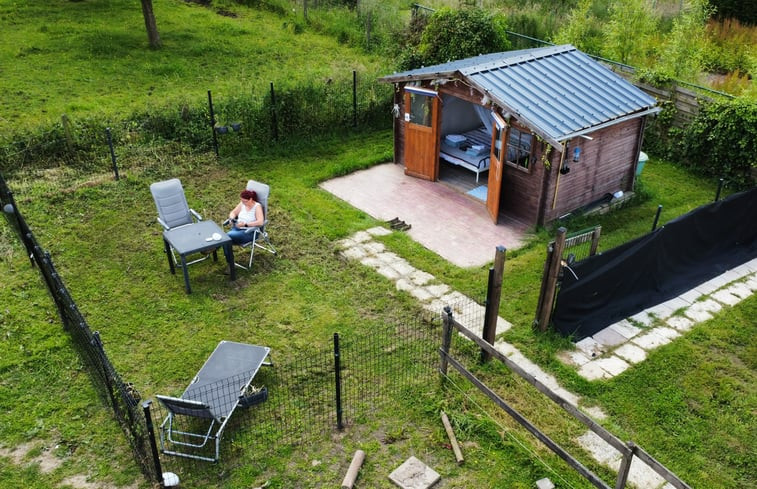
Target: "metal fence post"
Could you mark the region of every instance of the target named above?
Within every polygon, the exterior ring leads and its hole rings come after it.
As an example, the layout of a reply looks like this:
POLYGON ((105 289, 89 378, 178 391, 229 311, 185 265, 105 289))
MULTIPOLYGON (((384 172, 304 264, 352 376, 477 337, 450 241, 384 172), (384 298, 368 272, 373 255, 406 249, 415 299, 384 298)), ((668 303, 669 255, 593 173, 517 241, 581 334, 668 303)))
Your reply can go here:
POLYGON ((724 182, 724 178, 720 178, 719 181, 716 194, 714 201, 717 202, 720 198, 721 193, 724 182))
POLYGON ((334 355, 335 377, 336 404, 337 426, 339 430, 343 429, 342 414, 342 400, 341 373, 340 356, 339 337, 338 333, 334 333, 333 337, 334 345, 334 355))
POLYGON ((353 75, 353 84, 352 88, 353 96, 353 127, 357 127, 357 77, 356 72, 354 69, 352 73, 353 75))
POLYGON ((114 172, 115 180, 118 181, 119 179, 119 175, 116 158, 113 145, 111 131, 110 127, 107 127, 106 130, 107 140, 111 156, 112 166, 114 172))
POLYGON ((659 219, 663 206, 660 204, 657 209, 654 221, 652 227, 651 231, 654 231, 657 227, 659 219))
POLYGON ((444 306, 443 323, 443 327, 442 346, 440 352, 440 366, 439 370, 442 375, 446 377, 448 364, 447 357, 449 354, 451 344, 452 328, 452 312, 450 306, 444 306))
POLYGON ((146 400, 142 405, 145 418, 146 427, 148 434, 148 439, 150 444, 152 457, 153 457, 153 462, 156 473, 155 472, 156 479, 160 481, 160 486, 165 488, 162 474, 162 470, 153 426, 150 410, 151 400, 146 400))
POLYGON ((210 124, 213 137, 213 141, 214 149, 216 157, 218 157, 219 153, 218 142, 215 127, 216 122, 213 105, 211 91, 209 90, 207 91, 209 108, 210 120, 210 124))
POLYGON ((275 95, 274 86, 273 82, 270 82, 271 105, 272 121, 272 125, 274 140, 278 140, 278 126, 276 108, 276 102, 275 95))

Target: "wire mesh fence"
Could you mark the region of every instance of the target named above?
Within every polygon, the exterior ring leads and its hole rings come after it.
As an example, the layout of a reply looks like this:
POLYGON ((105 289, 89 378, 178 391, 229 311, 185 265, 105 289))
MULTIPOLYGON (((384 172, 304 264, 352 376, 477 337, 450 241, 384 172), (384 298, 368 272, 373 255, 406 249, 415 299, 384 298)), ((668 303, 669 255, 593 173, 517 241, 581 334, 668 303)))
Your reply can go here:
POLYGON ((202 94, 191 99, 153 107, 119 120, 110 120, 101 114, 74 119, 63 115, 58 123, 52 123, 31 133, 0 134, 0 170, 7 174, 27 168, 63 161, 68 165, 91 171, 117 168, 117 159, 130 152, 132 147, 143 147, 158 141, 166 141, 203 151, 211 150, 232 152, 244 147, 263 147, 295 141, 308 141, 355 128, 388 128, 391 122, 392 85, 378 81, 379 73, 359 73, 353 71, 338 77, 323 79, 311 79, 301 82, 283 81, 256 88, 250 92, 202 94))
POLYGON ((336 430, 354 428, 377 413, 393 411, 398 401, 440 395, 433 380, 437 377, 443 305, 450 305, 458 321, 472 328, 481 330, 486 308, 462 296, 456 303, 439 305, 436 309, 403 322, 389 323, 371 328, 370 332, 334 335, 333 349, 304 351, 294 358, 277 359, 273 351, 273 366, 265 366, 255 375, 250 391, 238 391, 241 379, 250 375, 243 373, 204 387, 204 392, 194 394, 219 399, 231 404, 239 400, 238 408, 215 421, 226 424, 217 444, 211 437, 204 441, 211 419, 206 416, 176 416, 168 439, 168 411, 161 401, 142 400, 138 388, 123 380, 112 364, 97 331, 92 332, 58 273, 48 253, 41 248, 15 203, 13 196, 0 173, 0 200, 8 220, 17 231, 34 265, 36 265, 59 312, 65 330, 69 333, 104 403, 111 408, 131 447, 136 462, 149 481, 162 484, 165 471, 175 473, 192 486, 201 487, 205 481, 214 481, 252 460, 260 460, 274 451, 322 439, 336 430), (197 456, 195 458, 173 456, 166 452, 181 451, 197 456), (208 463, 207 460, 218 460, 218 463, 208 463))
MULTIPOLYGON (((209 465, 205 460, 214 459, 216 447, 213 440, 201 447, 179 446, 184 456, 168 453, 177 445, 168 440, 169 411, 163 403, 154 403, 151 410, 157 437, 162 437, 160 458, 163 471, 177 474, 181 480, 194 487, 221 477, 251 460, 261 461, 276 451, 299 445, 326 442, 331 432, 348 430, 377 413, 395 407, 397 400, 432 394, 438 356, 439 319, 425 315, 403 323, 381 325, 364 334, 334 335, 333 349, 304 351, 296 357, 275 361, 272 366, 262 368, 253 381, 253 390, 245 396, 250 400, 239 405, 229 420, 220 441, 218 463, 209 465)), ((198 444, 195 433, 207 433, 209 421, 197 416, 174 416, 174 441, 198 444)), ((236 399, 238 379, 230 378, 208 388, 205 397, 236 399)))

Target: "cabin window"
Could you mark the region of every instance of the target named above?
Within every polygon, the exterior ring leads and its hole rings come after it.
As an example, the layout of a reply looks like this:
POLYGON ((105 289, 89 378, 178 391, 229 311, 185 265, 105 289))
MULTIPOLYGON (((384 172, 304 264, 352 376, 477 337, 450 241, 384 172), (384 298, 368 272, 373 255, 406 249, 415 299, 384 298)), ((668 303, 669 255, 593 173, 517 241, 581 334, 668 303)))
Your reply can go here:
POLYGON ((507 163, 516 167, 526 170, 530 170, 530 163, 533 144, 533 135, 527 132, 521 130, 515 127, 511 127, 508 139, 507 148, 507 163))
POLYGON ((431 127, 431 118, 433 97, 427 95, 409 92, 410 101, 409 122, 427 127, 431 127))

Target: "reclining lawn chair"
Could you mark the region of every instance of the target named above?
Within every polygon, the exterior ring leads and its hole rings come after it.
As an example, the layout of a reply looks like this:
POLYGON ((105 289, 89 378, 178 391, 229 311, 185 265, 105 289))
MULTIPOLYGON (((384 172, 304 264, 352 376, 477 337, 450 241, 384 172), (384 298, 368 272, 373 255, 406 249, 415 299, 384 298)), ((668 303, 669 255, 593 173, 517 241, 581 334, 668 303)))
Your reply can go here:
POLYGON ((222 436, 229 420, 237 407, 249 407, 267 399, 267 390, 263 389, 248 395, 253 379, 262 365, 272 366, 271 360, 266 361, 271 348, 228 341, 221 341, 180 398, 158 395, 156 396, 169 413, 160 426, 160 440, 161 450, 164 454, 213 462, 218 462, 222 436), (203 449, 210 440, 215 445, 213 453, 209 456, 203 449))
MULTIPOLYGON (((278 253, 270 241, 266 228, 268 223, 268 200, 270 192, 270 187, 266 184, 252 180, 249 180, 246 187, 247 190, 255 191, 257 195, 257 200, 262 206, 265 221, 262 226, 249 228, 246 229, 246 233, 252 233, 252 240, 238 246, 250 249, 250 256, 247 264, 234 263, 238 267, 247 270, 251 270, 253 261, 255 248, 259 248, 275 255, 278 253)), ((226 220, 223 225, 230 225, 232 221, 226 220)))
MULTIPOLYGON (((154 199, 158 212, 158 221, 165 231, 203 220, 200 214, 190 208, 185 197, 182 185, 178 177, 168 180, 154 183, 150 185, 150 190, 154 199)), ((187 262, 187 266, 208 259, 209 254, 205 254, 187 262)), ((176 256, 174 249, 171 247, 171 254, 175 265, 179 265, 179 261, 176 256)), ((216 251, 213 251, 214 256, 217 260, 216 251)))

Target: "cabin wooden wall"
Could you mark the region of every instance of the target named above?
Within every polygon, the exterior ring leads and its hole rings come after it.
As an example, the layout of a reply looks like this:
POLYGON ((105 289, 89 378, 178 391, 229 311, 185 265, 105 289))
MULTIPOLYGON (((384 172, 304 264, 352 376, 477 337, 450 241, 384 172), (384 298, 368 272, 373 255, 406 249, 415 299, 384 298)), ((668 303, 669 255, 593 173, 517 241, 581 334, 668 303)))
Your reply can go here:
POLYGON ((643 119, 637 118, 589 134, 593 139, 574 138, 566 155, 571 172, 565 175, 559 175, 559 153, 555 151, 555 155, 549 180, 545 187, 543 206, 543 223, 548 222, 597 200, 609 193, 612 194, 620 190, 626 192, 632 189, 643 119), (577 144, 581 149, 580 161, 576 163, 572 162, 573 149, 577 144))

